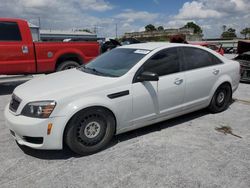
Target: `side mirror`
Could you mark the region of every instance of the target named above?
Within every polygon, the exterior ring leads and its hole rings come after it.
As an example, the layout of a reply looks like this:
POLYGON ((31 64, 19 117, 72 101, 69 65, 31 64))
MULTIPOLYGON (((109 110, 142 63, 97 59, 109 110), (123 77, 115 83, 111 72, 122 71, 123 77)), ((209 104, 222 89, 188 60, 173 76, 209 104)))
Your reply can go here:
POLYGON ((139 76, 138 75, 136 80, 139 82, 148 81, 158 81, 159 80, 159 76, 155 73, 149 72, 142 72, 139 76))

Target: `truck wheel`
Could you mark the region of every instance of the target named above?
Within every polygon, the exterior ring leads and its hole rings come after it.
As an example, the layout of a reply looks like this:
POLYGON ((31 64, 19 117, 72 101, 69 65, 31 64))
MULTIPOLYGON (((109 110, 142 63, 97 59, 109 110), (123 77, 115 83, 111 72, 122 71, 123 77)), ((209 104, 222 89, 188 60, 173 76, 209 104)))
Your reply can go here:
POLYGON ((109 143, 113 136, 115 131, 115 120, 112 113, 103 108, 91 107, 77 113, 70 121, 65 130, 64 139, 69 148, 76 153, 83 155, 88 155, 99 151, 109 143))
POLYGON ((58 67, 56 69, 57 73, 59 71, 61 71, 69 69, 78 67, 79 65, 77 62, 73 61, 65 61, 61 63, 60 63, 58 67))
POLYGON ((212 113, 216 113, 221 112, 227 109, 229 106, 232 99, 232 93, 230 85, 226 83, 227 84, 222 84, 215 92, 208 108, 212 113))

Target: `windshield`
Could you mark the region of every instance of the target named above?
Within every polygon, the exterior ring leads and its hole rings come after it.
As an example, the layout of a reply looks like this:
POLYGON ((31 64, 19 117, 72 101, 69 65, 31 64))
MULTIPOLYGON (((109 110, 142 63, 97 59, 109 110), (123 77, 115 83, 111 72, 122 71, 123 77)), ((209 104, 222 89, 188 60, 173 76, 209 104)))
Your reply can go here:
POLYGON ((125 74, 126 73, 137 63, 147 54, 151 51, 145 50, 131 49, 121 48, 117 48, 107 52, 93 60, 89 63, 80 69, 82 70, 82 71, 98 75, 114 77, 119 77, 125 74))

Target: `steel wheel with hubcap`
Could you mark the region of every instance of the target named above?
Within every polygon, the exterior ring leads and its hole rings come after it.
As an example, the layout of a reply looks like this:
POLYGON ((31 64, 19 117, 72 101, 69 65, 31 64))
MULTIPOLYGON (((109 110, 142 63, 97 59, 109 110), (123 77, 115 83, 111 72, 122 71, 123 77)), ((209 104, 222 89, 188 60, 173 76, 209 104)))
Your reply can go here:
POLYGON ((232 92, 231 87, 228 83, 224 83, 226 84, 223 84, 218 88, 214 94, 209 106, 209 110, 213 113, 216 113, 221 112, 227 109, 229 106, 232 99, 232 92))
POLYGON ((97 107, 90 107, 75 114, 68 124, 65 130, 64 139, 69 148, 73 151, 81 155, 85 155, 97 152, 107 145, 112 138, 114 134, 115 130, 115 119, 112 113, 107 110, 103 108, 97 107))

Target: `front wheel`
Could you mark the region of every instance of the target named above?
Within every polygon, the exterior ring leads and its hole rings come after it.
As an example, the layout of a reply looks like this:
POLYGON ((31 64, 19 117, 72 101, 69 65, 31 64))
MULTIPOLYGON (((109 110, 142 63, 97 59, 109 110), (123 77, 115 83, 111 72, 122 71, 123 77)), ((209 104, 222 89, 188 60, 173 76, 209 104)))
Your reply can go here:
POLYGON ((76 114, 70 121, 66 128, 65 133, 65 139, 64 137, 66 143, 72 151, 81 155, 86 155, 98 152, 109 143, 113 136, 115 131, 115 120, 112 113, 105 109, 96 107, 92 107, 81 111, 76 114))
POLYGON ((66 70, 78 67, 79 65, 77 62, 73 61, 65 61, 63 62, 58 66, 56 70, 57 72, 60 71, 66 70))
POLYGON ((212 113, 216 113, 221 112, 227 109, 229 106, 231 102, 232 98, 232 93, 231 86, 228 84, 224 84, 220 86, 215 92, 208 108, 212 113))

